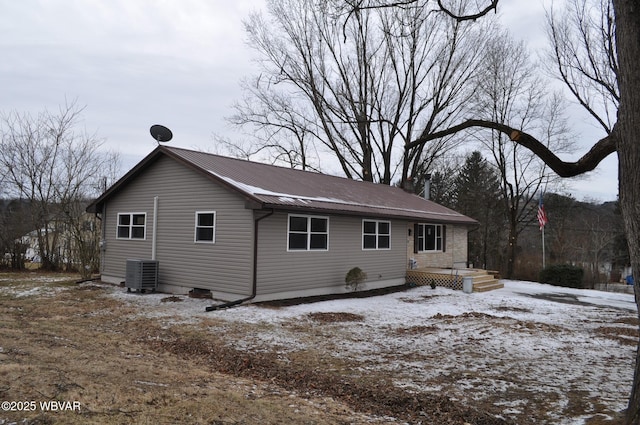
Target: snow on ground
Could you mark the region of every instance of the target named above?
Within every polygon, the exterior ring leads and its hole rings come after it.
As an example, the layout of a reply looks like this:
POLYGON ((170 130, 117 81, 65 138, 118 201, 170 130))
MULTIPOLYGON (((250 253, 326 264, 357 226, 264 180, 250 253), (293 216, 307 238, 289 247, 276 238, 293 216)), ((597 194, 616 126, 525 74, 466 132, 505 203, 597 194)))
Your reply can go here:
POLYGON ((255 350, 270 350, 282 353, 307 349, 321 350, 327 355, 357 362, 361 371, 385 372, 393 376, 397 386, 417 391, 436 391, 513 419, 528 418, 535 411, 546 419, 534 423, 580 424, 597 412, 616 412, 624 409, 632 380, 638 327, 634 295, 557 287, 535 283, 504 280, 505 288, 489 292, 468 294, 443 288, 420 287, 401 292, 368 298, 343 299, 275 308, 256 305, 247 305, 208 313, 203 310, 213 301, 180 297, 183 302, 162 302, 166 294, 133 294, 117 288, 111 296, 140 307, 140 315, 157 318, 169 325, 180 323, 196 323, 205 317, 229 323, 257 324, 228 342, 238 349, 255 350), (361 314, 362 321, 322 323, 313 320, 313 313, 333 313, 361 314))
POLYGON ((50 284, 73 281, 75 276, 69 275, 59 275, 43 276, 39 274, 30 275, 26 274, 20 278, 22 285, 15 285, 15 276, 12 275, 5 277, 0 276, 0 295, 7 295, 19 298, 24 297, 32 297, 36 296, 45 297, 51 297, 62 291, 65 288, 46 285, 50 284), (10 284, 5 286, 5 283, 10 284))

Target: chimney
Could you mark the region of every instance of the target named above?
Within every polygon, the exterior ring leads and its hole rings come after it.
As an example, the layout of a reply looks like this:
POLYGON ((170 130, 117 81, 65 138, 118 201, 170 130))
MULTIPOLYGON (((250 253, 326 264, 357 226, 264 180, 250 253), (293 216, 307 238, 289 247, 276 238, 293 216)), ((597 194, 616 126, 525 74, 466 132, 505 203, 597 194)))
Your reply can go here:
POLYGON ((403 184, 403 188, 406 192, 414 194, 415 192, 415 184, 412 177, 410 176, 408 177, 407 177, 403 184))
POLYGON ((424 183, 424 191, 423 195, 425 200, 430 200, 431 183, 430 178, 431 180, 431 174, 425 174, 424 183))

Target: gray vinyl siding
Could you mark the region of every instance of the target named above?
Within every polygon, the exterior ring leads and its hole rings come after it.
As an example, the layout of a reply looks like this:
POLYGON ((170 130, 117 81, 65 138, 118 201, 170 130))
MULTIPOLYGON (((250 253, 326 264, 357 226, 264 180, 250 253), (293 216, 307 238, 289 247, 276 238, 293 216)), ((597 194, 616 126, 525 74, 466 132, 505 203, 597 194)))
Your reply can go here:
POLYGON ((329 245, 327 251, 287 251, 287 213, 279 212, 260 222, 257 272, 258 276, 258 295, 332 287, 340 288, 345 286, 344 278, 350 268, 359 267, 368 274, 367 282, 404 278, 406 274, 406 240, 407 224, 403 221, 391 221, 391 250, 362 250, 362 218, 344 216, 326 215, 329 219, 329 245))
POLYGON ((103 274, 122 277, 124 281, 126 259, 150 259, 152 252, 154 197, 158 195, 157 245, 156 258, 159 262, 159 284, 174 285, 192 288, 210 289, 215 293, 246 295, 251 291, 252 268, 253 212, 245 209, 243 197, 217 184, 206 177, 166 157, 161 157, 140 175, 111 198, 107 204, 104 220, 106 247, 104 254, 103 274), (116 238, 117 214, 133 212, 146 212, 146 240, 120 240, 116 238), (215 243, 194 243, 195 216, 195 212, 216 211, 215 243))

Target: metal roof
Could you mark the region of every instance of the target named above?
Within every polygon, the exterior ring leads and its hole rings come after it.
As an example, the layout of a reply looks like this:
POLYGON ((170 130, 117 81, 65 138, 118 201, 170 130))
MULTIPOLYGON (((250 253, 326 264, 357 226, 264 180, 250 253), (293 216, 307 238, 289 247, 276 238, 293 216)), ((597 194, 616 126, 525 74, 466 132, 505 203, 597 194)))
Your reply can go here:
POLYGON ((477 224, 475 220, 417 195, 408 193, 397 187, 360 181, 334 176, 259 163, 174 147, 160 146, 144 159, 105 193, 87 208, 88 212, 99 210, 99 206, 107 200, 110 195, 144 170, 147 165, 162 155, 172 158, 241 194, 256 208, 305 211, 315 213, 333 213, 373 217, 398 218, 442 223, 477 224))

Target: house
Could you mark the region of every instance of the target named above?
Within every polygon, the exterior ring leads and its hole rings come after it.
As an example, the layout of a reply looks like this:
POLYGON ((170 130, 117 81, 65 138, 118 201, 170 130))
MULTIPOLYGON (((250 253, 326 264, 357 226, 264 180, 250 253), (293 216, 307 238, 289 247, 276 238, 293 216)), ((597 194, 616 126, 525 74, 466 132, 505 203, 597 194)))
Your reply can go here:
POLYGON ((231 301, 252 299, 259 301, 346 292, 344 277, 352 267, 359 267, 369 275, 361 289, 371 289, 404 284, 408 265, 444 267, 467 267, 467 230, 478 223, 472 219, 400 188, 241 160, 178 148, 159 146, 87 208, 102 220, 103 231, 101 272, 103 281, 118 283, 124 281, 127 259, 156 259, 159 263, 158 290, 170 293, 186 293, 193 289, 210 291, 213 298, 231 301))
POLYGON ((24 247, 24 259, 34 263, 43 263, 42 253, 49 266, 67 270, 79 270, 83 274, 88 275, 97 267, 99 254, 98 245, 98 240, 100 233, 95 216, 84 212, 82 208, 78 210, 79 216, 75 217, 68 213, 63 219, 57 218, 49 219, 46 226, 28 233, 15 240, 14 245, 24 247))
POLYGON ((30 232, 15 240, 14 242, 19 244, 25 248, 24 258, 30 261, 39 263, 41 260, 39 255, 39 251, 38 232, 34 230, 30 232))

